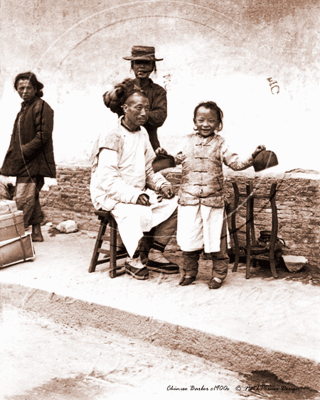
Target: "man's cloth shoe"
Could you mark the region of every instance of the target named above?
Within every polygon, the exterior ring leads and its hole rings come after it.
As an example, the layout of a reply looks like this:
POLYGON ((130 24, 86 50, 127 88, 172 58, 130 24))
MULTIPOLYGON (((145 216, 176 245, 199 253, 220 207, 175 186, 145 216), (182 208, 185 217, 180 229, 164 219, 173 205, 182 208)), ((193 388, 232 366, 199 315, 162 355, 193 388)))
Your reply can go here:
POLYGON ((167 260, 163 255, 161 251, 155 249, 151 249, 149 253, 148 258, 146 265, 148 269, 157 272, 159 272, 167 274, 174 274, 179 273, 179 267, 178 265, 167 260))
POLYGON ((219 282, 213 278, 209 281, 208 285, 209 289, 219 289, 221 287, 222 283, 222 282, 223 281, 219 282))
POLYGON ((179 273, 179 267, 177 264, 171 263, 162 263, 154 261, 148 259, 146 266, 147 266, 148 270, 159 272, 166 274, 175 274, 179 273))
POLYGON ((145 280, 149 278, 149 274, 148 270, 142 263, 140 259, 140 257, 133 259, 128 258, 125 263, 125 271, 136 279, 141 280, 145 280))

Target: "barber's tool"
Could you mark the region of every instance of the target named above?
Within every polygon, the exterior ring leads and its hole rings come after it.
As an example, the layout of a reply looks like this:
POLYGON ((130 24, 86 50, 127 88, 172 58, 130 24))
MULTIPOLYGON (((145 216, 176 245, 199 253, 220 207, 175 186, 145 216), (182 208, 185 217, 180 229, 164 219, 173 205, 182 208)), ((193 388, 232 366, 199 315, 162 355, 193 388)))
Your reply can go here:
MULTIPOLYGON (((262 254, 268 252, 269 252, 270 248, 271 235, 272 231, 262 231, 260 232, 260 236, 258 239, 257 245, 251 249, 253 255, 262 254)), ((284 247, 288 248, 283 238, 276 237, 275 248, 275 253, 281 253, 283 248, 284 247)))
POLYGON ((255 171, 258 172, 274 166, 278 165, 278 160, 276 155, 273 151, 267 150, 263 150, 254 158, 253 165, 255 171))

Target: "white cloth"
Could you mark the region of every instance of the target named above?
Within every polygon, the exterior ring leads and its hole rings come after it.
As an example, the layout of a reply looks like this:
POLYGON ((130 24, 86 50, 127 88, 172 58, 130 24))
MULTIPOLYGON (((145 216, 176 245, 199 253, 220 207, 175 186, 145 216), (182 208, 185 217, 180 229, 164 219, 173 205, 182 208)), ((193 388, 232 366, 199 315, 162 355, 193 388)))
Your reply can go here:
POLYGON ((152 162, 155 157, 147 132, 142 126, 139 131, 131 132, 122 126, 120 119, 117 127, 104 135, 100 136, 95 147, 95 154, 92 164, 92 169, 90 189, 93 204, 96 209, 103 209, 112 212, 117 222, 120 234, 130 256, 132 257, 144 232, 148 232, 153 227, 166 220, 173 213, 177 206, 176 198, 170 200, 164 199, 159 204, 154 190, 158 191, 164 185, 170 184, 160 173, 153 173, 152 162), (148 193, 152 206, 148 207, 135 204, 138 198, 142 193, 148 193), (149 190, 145 191, 147 186, 149 190))
MULTIPOLYGON (((198 204, 200 205, 188 206, 178 206, 177 242, 183 251, 196 251, 202 249, 207 253, 216 252, 220 252, 220 241, 223 223, 225 216, 224 208, 214 208, 198 204)), ((227 230, 227 236, 228 234, 228 228, 227 230)))
MULTIPOLYGON (((111 212, 116 220, 121 238, 131 258, 138 246, 139 241, 142 237, 144 232, 148 232, 153 228, 170 217, 177 207, 177 199, 176 197, 172 199, 163 199, 160 203, 156 202, 149 207, 133 204, 125 204, 121 203, 117 204, 111 212)), ((147 190, 146 193, 150 195, 150 199, 154 201, 156 197, 154 191, 152 196, 151 190, 147 190)))

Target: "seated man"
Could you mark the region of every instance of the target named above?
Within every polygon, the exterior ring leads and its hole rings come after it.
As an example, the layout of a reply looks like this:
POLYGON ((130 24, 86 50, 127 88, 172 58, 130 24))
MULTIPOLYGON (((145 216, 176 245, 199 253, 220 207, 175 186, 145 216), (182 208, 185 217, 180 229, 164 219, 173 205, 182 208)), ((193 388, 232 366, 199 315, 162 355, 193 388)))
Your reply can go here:
POLYGON ((139 92, 130 93, 123 106, 124 114, 118 121, 118 126, 109 132, 100 136, 95 149, 90 188, 94 208, 110 211, 117 223, 120 235, 129 255, 125 264, 125 271, 137 279, 147 279, 149 275, 148 269, 159 272, 168 273, 179 273, 179 267, 165 259, 162 253, 176 229, 177 221, 177 202, 171 184, 159 173, 154 173, 152 166, 155 154, 151 146, 147 132, 143 126, 147 120, 149 107, 149 100, 143 93, 139 92), (139 243, 144 242, 144 232, 152 232, 152 247, 147 253, 146 267, 136 252, 139 243))

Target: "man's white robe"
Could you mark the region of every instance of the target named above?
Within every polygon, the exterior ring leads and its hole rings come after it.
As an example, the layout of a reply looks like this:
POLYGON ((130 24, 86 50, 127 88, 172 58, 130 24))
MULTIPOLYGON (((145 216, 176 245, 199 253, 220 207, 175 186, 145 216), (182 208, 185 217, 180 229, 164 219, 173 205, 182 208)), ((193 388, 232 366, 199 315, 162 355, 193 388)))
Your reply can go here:
POLYGON ((92 171, 90 188, 92 201, 95 208, 110 211, 116 220, 122 240, 130 256, 132 257, 144 232, 148 232, 155 226, 168 219, 177 207, 177 199, 163 199, 160 203, 155 191, 159 191, 162 185, 169 183, 160 173, 153 173, 152 162, 155 158, 155 154, 151 146, 147 132, 142 126, 139 131, 131 132, 121 125, 121 118, 117 127, 106 134, 101 135, 95 145, 92 162, 92 171), (151 206, 143 206, 135 204, 138 198, 143 193, 149 194, 151 206))

